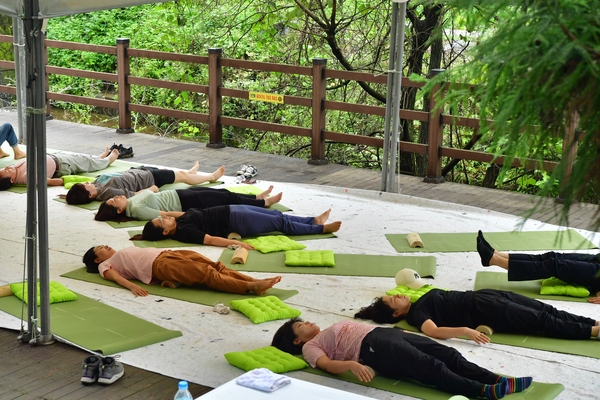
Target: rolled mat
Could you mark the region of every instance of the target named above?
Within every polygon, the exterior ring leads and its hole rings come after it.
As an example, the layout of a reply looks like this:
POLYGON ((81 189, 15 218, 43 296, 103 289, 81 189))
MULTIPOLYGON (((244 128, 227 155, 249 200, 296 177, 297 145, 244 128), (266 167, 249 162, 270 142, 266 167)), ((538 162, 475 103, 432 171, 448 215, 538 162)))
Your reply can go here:
MULTIPOLYGON (((484 237, 494 249, 505 251, 527 251, 550 250, 572 250, 591 249, 599 248, 573 229, 557 231, 537 231, 515 232, 484 232, 484 237)), ((477 232, 470 233, 418 233, 424 244, 424 248, 411 248, 406 238, 408 233, 400 234, 385 234, 386 237, 398 253, 409 252, 476 252, 476 244, 477 232)))
POLYGON ((277 252, 264 254, 257 251, 250 251, 245 264, 232 264, 231 261, 234 251, 226 248, 219 259, 223 263, 230 268, 242 271, 310 274, 321 275, 354 276, 389 277, 394 277, 400 269, 409 268, 416 270, 422 277, 434 277, 436 272, 436 258, 432 256, 397 256, 354 254, 335 254, 335 267, 290 267, 285 265, 285 252, 277 252))
POLYGON ((476 278, 474 285, 474 290, 483 289, 493 289, 511 291, 528 297, 537 299, 556 300, 578 302, 587 302, 587 298, 556 295, 544 295, 540 294, 541 284, 541 280, 521 281, 508 281, 508 274, 504 272, 482 271, 477 271, 476 278))
MULTIPOLYGON (((182 336, 180 331, 169 330, 77 293, 78 298, 74 301, 50 304, 50 325, 52 333, 60 337, 86 349, 108 355, 130 350, 182 336)), ((0 298, 0 310, 19 318, 21 317, 22 302, 14 296, 0 298)))
MULTIPOLYGON (((597 339, 583 340, 570 340, 553 338, 542 336, 519 334, 513 334, 494 332, 490 337, 491 343, 553 352, 583 356, 600 359, 600 346, 597 339)), ((414 332, 418 332, 417 328, 408 324, 404 319, 395 325, 395 327, 414 332)), ((466 336, 461 339, 469 340, 466 336)))
MULTIPOLYGON (((151 294, 210 306, 218 302, 228 305, 231 300, 254 298, 259 296, 250 294, 244 295, 229 293, 218 291, 208 288, 195 288, 183 286, 173 289, 156 285, 147 285, 135 280, 130 280, 146 290, 151 294)), ((85 267, 60 275, 61 276, 103 285, 122 288, 117 283, 104 279, 98 274, 88 273, 85 267)), ((287 290, 275 288, 271 288, 263 295, 270 295, 275 296, 282 300, 288 299, 299 292, 296 290, 287 290)))
MULTIPOLYGON (((394 393, 427 400, 447 400, 453 395, 430 387, 421 385, 417 382, 406 380, 399 380, 387 378, 377 375, 369 382, 362 382, 357 379, 351 371, 346 372, 338 375, 333 375, 319 369, 314 369, 309 367, 299 371, 350 382, 394 393)), ((507 400, 515 399, 526 400, 550 400, 556 398, 564 389, 563 384, 533 382, 531 386, 526 390, 522 392, 504 397, 507 400)))
MULTIPOLYGON (((191 243, 186 243, 177 241, 173 239, 167 239, 160 241, 151 241, 137 240, 132 242, 136 245, 135 246, 143 248, 147 247, 164 248, 183 247, 198 246, 202 245, 191 243)), ((323 234, 314 234, 304 235, 288 236, 289 238, 297 241, 318 239, 333 238, 338 237, 332 233, 325 233, 323 234)), ((140 229, 135 231, 128 231, 130 238, 136 234, 141 234, 142 232, 140 229)), ((278 232, 269 232, 271 233, 266 233, 262 236, 271 235, 283 235, 278 232)), ((250 240, 250 237, 246 238, 250 240)))

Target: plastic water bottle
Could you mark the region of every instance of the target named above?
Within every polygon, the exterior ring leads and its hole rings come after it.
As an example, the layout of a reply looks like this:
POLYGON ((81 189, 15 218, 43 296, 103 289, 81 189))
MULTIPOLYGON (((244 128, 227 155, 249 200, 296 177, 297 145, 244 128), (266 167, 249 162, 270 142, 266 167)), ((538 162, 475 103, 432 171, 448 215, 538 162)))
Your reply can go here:
POLYGON ((193 398, 191 394, 188 389, 188 382, 186 381, 180 381, 178 384, 178 390, 175 396, 174 395, 174 400, 193 400, 193 398))

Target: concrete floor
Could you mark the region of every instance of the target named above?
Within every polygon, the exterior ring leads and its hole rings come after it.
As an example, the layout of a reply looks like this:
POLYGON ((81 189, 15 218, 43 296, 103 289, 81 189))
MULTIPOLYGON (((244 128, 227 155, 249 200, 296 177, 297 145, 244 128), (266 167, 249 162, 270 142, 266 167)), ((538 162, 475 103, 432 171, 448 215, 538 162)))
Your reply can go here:
MULTIPOLYGON (((121 353, 121 360, 128 364, 211 387, 216 387, 240 375, 242 371, 228 364, 222 355, 227 352, 251 349, 269 345, 273 334, 283 321, 274 321, 256 325, 237 312, 221 315, 213 312, 211 307, 183 302, 151 296, 138 299, 125 289, 107 287, 59 277, 63 273, 80 267, 82 254, 93 245, 106 244, 118 249, 131 246, 126 229, 114 229, 104 223, 94 221, 92 212, 50 200, 49 209, 50 277, 71 289, 167 328, 183 331, 182 337, 154 345, 121 353)), ((294 209, 295 215, 314 215, 331 207, 331 219, 344 221, 337 238, 306 241, 307 249, 330 249, 340 253, 398 255, 384 237, 384 233, 409 232, 446 232, 511 231, 522 221, 518 217, 482 209, 394 194, 312 185, 260 181, 257 185, 265 189, 270 183, 285 194, 281 203, 294 209)), ((516 376, 532 375, 537 382, 561 382, 566 388, 558 399, 600 399, 600 360, 491 344, 483 346, 457 339, 443 342, 458 349, 470 360, 499 373, 516 376)), ((343 319, 351 318, 358 309, 395 286, 393 278, 374 278, 285 274, 278 288, 299 290, 299 294, 287 300, 287 304, 302 311, 302 317, 324 327, 343 319)), ((20 280, 23 276, 24 234, 26 207, 24 194, 1 192, 0 205, 4 216, 0 233, 0 285, 20 280)), ((475 273, 482 269, 477 253, 438 253, 437 258, 437 277, 431 283, 439 287, 458 290, 472 289, 475 273)), ((407 397, 295 371, 291 376, 379 399, 403 399, 407 397)), ((553 305, 571 312, 598 318, 600 305, 554 301, 553 305)), ((20 320, 0 312, 0 326, 13 329, 20 328, 20 320)), ((529 219, 523 226, 524 230, 550 230, 558 227, 529 219)), ((215 260, 220 256, 222 248, 206 247, 189 247, 215 260)), ((600 244, 600 236, 589 231, 577 230, 596 244, 600 244)), ((49 200, 65 192, 60 186, 48 189, 49 200)), ((248 273, 256 277, 265 277, 269 274, 248 273)), ((233 183, 234 177, 228 176, 225 183, 233 183)))

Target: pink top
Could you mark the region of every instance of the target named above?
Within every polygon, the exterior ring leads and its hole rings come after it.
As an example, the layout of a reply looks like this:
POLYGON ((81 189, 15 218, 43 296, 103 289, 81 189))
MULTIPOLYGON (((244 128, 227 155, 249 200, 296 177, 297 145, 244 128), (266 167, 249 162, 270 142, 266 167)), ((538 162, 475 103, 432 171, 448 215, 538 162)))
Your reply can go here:
MULTIPOLYGON (((21 160, 14 165, 16 172, 15 184, 27 184, 27 169, 26 160, 21 160)), ((56 170, 56 164, 53 158, 46 154, 47 168, 47 178, 52 178, 56 170)))
POLYGON ((110 269, 114 270, 125 279, 136 279, 146 284, 151 284, 153 280, 152 273, 152 265, 157 256, 164 251, 164 249, 152 248, 141 248, 133 246, 118 251, 110 258, 99 264, 99 272, 104 279, 104 272, 110 269))
POLYGON ((304 358, 314 369, 319 358, 325 355, 331 360, 346 361, 358 361, 359 359, 361 345, 364 338, 367 334, 378 327, 353 321, 341 321, 331 326, 318 334, 312 339, 303 345, 302 352, 304 358))

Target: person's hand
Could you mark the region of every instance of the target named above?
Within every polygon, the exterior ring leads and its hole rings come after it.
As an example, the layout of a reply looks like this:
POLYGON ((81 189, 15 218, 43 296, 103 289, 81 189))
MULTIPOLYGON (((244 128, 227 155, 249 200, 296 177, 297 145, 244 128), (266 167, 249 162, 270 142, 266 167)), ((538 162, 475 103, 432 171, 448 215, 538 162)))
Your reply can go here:
POLYGON ((247 250, 253 250, 254 248, 253 246, 244 242, 239 242, 235 244, 238 244, 243 248, 247 250))
POLYGON ((600 293, 599 291, 596 295, 596 297, 592 297, 588 299, 588 302, 596 304, 600 304, 600 293))
POLYGON ((368 367, 357 362, 352 361, 351 363, 350 369, 355 376, 362 382, 370 382, 373 377, 372 373, 371 372, 368 367))
POLYGON ((155 193, 159 192, 159 190, 158 186, 154 185, 153 185, 148 188, 148 189, 155 193))
POLYGON ((486 344, 490 343, 490 339, 487 335, 482 332, 477 331, 473 329, 468 328, 466 334, 467 337, 472 340, 479 344, 486 344))
POLYGON ((137 285, 135 285, 129 289, 131 290, 131 291, 134 295, 142 297, 148 296, 148 291, 137 285))

